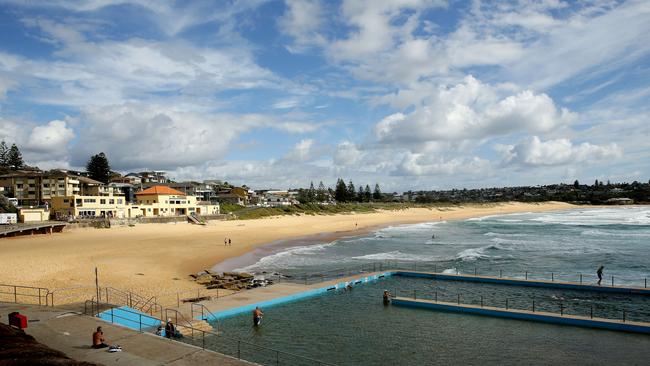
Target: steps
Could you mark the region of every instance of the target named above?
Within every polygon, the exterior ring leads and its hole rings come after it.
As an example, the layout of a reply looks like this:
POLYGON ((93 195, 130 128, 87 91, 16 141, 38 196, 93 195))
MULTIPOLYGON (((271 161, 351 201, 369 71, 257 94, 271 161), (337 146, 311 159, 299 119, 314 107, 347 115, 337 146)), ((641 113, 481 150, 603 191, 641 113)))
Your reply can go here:
POLYGON ((202 337, 202 331, 215 333, 215 329, 205 320, 194 319, 188 324, 179 324, 182 325, 177 328, 184 337, 202 337))

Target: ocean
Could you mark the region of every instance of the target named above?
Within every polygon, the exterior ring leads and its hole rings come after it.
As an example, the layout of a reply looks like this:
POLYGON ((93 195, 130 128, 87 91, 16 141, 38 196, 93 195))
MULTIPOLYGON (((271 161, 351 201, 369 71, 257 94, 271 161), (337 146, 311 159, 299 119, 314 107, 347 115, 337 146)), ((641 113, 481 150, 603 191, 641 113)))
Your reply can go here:
POLYGON ((278 245, 276 250, 268 252, 236 270, 258 273, 280 273, 287 276, 332 271, 344 268, 354 268, 375 263, 384 263, 388 266, 434 270, 450 273, 473 273, 514 277, 547 278, 576 281, 581 274, 584 281, 595 281, 595 270, 603 264, 606 282, 614 276, 615 284, 643 285, 644 279, 650 272, 650 207, 634 206, 635 207, 583 208, 551 212, 496 215, 456 221, 440 221, 387 227, 362 236, 341 238, 330 242, 314 243, 312 239, 307 246, 295 240, 290 247, 278 245))

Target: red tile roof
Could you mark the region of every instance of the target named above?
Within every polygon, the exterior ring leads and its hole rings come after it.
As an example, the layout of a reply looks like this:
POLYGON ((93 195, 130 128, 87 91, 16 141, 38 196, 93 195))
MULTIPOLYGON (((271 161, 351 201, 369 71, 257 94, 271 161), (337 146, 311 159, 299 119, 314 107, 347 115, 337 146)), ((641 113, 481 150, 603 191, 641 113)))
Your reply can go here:
POLYGON ((136 195, 176 195, 185 196, 186 194, 184 193, 169 187, 165 186, 153 186, 151 187, 136 193, 136 195))

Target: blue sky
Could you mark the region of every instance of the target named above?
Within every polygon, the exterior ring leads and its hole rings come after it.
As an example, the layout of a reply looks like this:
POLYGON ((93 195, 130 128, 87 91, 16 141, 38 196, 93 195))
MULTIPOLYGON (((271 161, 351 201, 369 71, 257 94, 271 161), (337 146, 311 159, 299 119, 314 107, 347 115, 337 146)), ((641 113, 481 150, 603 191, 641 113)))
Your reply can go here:
POLYGON ((386 190, 461 188, 598 180, 629 181, 650 179, 650 37, 650 4, 646 1, 530 1, 354 0, 220 1, 165 2, 102 0, 54 0, 46 2, 0 0, 0 138, 21 146, 27 161, 40 167, 81 169, 91 154, 105 151, 114 170, 125 172, 146 169, 168 170, 174 179, 221 179, 258 188, 307 186, 311 180, 332 186, 338 176, 362 184, 380 183, 386 190))

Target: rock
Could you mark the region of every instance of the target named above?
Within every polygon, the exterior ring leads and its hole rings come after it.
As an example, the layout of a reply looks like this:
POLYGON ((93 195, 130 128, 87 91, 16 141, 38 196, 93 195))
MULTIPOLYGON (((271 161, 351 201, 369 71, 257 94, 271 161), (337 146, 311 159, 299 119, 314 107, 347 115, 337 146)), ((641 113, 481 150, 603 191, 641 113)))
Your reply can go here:
POLYGON ((229 277, 236 278, 239 274, 240 273, 234 272, 224 272, 223 275, 225 277, 229 277))
POLYGON ((251 279, 255 276, 249 273, 243 272, 238 274, 237 278, 242 279, 251 279))
POLYGON ((196 278, 196 282, 199 284, 204 285, 211 284, 209 283, 213 282, 213 278, 211 275, 207 274, 202 274, 204 275, 201 275, 196 278))

